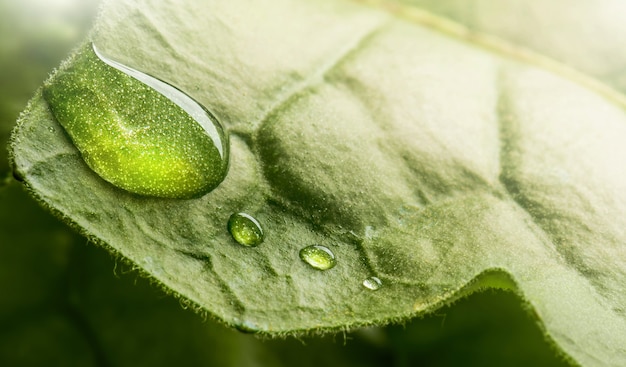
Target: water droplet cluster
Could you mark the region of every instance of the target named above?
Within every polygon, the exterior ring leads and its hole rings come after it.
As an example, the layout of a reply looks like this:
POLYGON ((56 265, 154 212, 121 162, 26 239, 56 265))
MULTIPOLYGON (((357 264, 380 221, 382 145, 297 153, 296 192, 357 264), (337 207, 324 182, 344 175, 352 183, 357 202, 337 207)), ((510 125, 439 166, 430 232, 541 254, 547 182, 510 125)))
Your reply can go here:
MULTIPOLYGON (((247 213, 239 212, 231 215, 228 221, 227 227, 229 232, 235 241, 241 245, 248 247, 255 247, 263 242, 264 236, 262 227, 258 220, 247 213)), ((302 261, 314 269, 322 271, 332 269, 336 264, 335 254, 327 247, 319 245, 313 245, 302 248, 299 253, 299 256, 302 261)), ((378 277, 372 276, 362 281, 362 286, 370 290, 375 291, 382 287, 382 282, 378 277)))
POLYGON ((195 198, 210 192, 224 179, 228 168, 228 146, 227 139, 218 121, 206 108, 178 89, 156 78, 104 57, 93 47, 86 46, 78 52, 71 66, 58 72, 53 79, 44 86, 43 95, 56 119, 67 133, 89 167, 105 180, 116 186, 136 194, 167 198, 195 198))

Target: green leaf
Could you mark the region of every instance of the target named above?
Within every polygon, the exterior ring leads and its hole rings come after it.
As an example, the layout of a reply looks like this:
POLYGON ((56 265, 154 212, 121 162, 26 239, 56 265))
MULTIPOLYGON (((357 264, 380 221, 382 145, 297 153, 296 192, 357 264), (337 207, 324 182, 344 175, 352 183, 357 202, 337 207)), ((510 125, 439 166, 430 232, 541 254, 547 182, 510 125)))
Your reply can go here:
POLYGON ((426 10, 459 23, 466 27, 465 31, 489 34, 511 42, 518 46, 532 50, 550 58, 560 61, 587 74, 599 79, 622 92, 626 92, 626 50, 622 46, 626 41, 626 23, 624 19, 624 3, 620 1, 592 1, 586 0, 566 1, 558 0, 547 1, 510 0, 500 1, 496 5, 490 0, 399 0, 396 2, 408 5, 414 11, 426 10))
MULTIPOLYGON (((64 225, 37 206, 15 182, 0 191, 0 245, 0 366, 37 366, 52 365, 75 366, 153 366, 157 365, 248 366, 315 366, 319 365, 364 366, 377 366, 392 358, 390 346, 374 344, 375 339, 354 334, 349 347, 344 347, 343 338, 307 340, 308 347, 298 340, 265 341, 231 330, 182 308, 178 301, 163 294, 122 264, 118 264, 99 248, 85 245, 85 240, 68 230, 64 225)), ((543 360, 550 361, 550 356, 543 351, 543 360)), ((374 334, 384 334, 383 330, 370 330, 374 334)))
MULTIPOLYGON (((193 1, 152 4, 109 3, 103 8, 91 40, 111 58, 178 86, 216 114, 231 137, 230 173, 219 187, 200 199, 180 201, 136 196, 108 184, 89 169, 37 93, 12 138, 16 172, 42 202, 95 241, 109 246, 177 295, 234 327, 272 335, 388 323, 428 312, 483 287, 514 289, 522 296, 552 341, 578 364, 610 366, 626 365, 626 279, 624 170, 626 126, 623 96, 568 68, 525 53, 500 42, 485 42, 444 27, 438 18, 413 16, 408 9, 330 1, 201 4, 193 1), (226 229, 230 214, 241 211, 252 214, 263 226, 265 239, 259 247, 247 248, 235 243, 226 229), (313 270, 298 258, 299 250, 310 245, 323 245, 334 252, 338 265, 327 271, 313 270), (370 275, 382 279, 382 288, 372 292, 361 285, 370 275)), ((72 58, 62 68, 71 68, 72 58)))
POLYGON ((15 183, 0 190, 0 240, 0 294, 0 365, 39 366, 45 365, 112 366, 196 365, 219 366, 367 366, 421 364, 455 366, 470 359, 477 365, 491 364, 553 366, 559 363, 541 339, 540 332, 519 306, 519 301, 511 295, 482 293, 479 297, 472 297, 430 317, 386 329, 371 328, 336 336, 281 340, 263 340, 231 330, 182 309, 176 300, 163 294, 122 264, 118 264, 100 249, 90 245, 42 210, 15 183), (441 353, 453 347, 455 353, 441 353))

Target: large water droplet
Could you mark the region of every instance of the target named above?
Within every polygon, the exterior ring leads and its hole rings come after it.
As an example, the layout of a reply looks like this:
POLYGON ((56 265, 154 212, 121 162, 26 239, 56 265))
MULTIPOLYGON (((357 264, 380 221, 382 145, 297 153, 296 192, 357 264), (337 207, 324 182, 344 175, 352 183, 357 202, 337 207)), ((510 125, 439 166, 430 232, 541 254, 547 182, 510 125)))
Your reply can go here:
POLYGON ((242 245, 252 247, 257 246, 263 241, 264 237, 262 228, 259 222, 253 217, 245 213, 235 213, 230 216, 227 227, 234 240, 242 245))
POLYGON ((326 247, 318 245, 313 245, 304 248, 300 250, 299 255, 302 261, 303 261, 312 267, 319 270, 327 270, 333 268, 336 264, 335 257, 331 250, 326 247))
POLYGON ((107 181, 135 194, 169 198, 192 198, 202 196, 216 187, 225 177, 228 167, 228 144, 227 139, 217 119, 205 108, 189 96, 176 88, 160 80, 102 56, 95 47, 86 46, 78 52, 69 68, 59 71, 52 80, 44 86, 43 95, 57 120, 65 130, 81 154, 87 165, 107 181))
POLYGON ((362 285, 366 288, 373 291, 378 290, 382 285, 382 281, 377 277, 373 276, 366 279, 362 282, 362 285))

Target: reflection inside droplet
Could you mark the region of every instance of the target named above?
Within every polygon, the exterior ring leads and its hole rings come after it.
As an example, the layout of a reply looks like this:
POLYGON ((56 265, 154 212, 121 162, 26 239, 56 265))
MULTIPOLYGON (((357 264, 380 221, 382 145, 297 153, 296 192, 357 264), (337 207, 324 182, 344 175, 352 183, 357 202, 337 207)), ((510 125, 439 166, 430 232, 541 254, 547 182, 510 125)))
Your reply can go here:
POLYGON ((316 245, 312 245, 304 248, 300 250, 299 255, 302 261, 306 263, 315 269, 320 270, 327 270, 333 268, 336 264, 335 257, 331 250, 324 246, 316 245))

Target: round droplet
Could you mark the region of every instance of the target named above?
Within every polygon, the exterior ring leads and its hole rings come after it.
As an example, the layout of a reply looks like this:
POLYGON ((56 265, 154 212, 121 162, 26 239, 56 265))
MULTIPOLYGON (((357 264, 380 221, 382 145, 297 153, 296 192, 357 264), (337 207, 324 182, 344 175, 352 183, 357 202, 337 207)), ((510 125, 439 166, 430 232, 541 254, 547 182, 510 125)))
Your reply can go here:
POLYGON ((228 230, 235 241, 244 246, 254 247, 259 245, 264 240, 264 234, 260 223, 253 217, 245 213, 235 213, 230 216, 227 226, 228 230))
POLYGON ((372 276, 366 279, 362 282, 362 285, 366 288, 373 291, 378 290, 382 285, 382 281, 377 277, 372 276))
POLYGON ((318 245, 313 245, 304 248, 300 250, 299 255, 302 261, 303 261, 315 269, 322 270, 327 270, 333 268, 336 264, 335 257, 331 250, 326 247, 318 245))
POLYGON ((214 115, 192 98, 178 89, 156 78, 104 57, 93 47, 86 46, 76 54, 69 68, 60 70, 44 87, 43 95, 56 119, 67 133, 89 167, 105 180, 120 188, 141 195, 169 198, 195 198, 210 192, 224 179, 228 169, 228 142, 222 128, 214 115))

